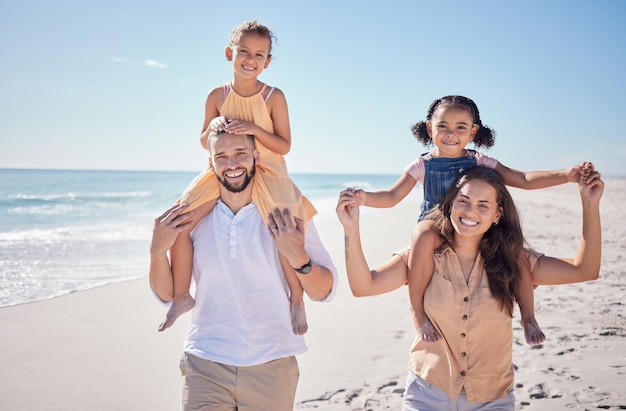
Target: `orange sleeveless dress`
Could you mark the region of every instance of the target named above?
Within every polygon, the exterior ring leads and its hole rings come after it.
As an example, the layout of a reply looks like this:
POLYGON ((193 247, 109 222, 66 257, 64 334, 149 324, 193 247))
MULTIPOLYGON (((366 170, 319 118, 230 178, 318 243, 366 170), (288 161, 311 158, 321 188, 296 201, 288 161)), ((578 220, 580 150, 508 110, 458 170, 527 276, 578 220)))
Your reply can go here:
MULTIPOLYGON (((303 195, 289 176, 284 156, 269 149, 255 139, 256 147, 259 152, 260 157, 252 184, 252 199, 259 210, 264 221, 268 223, 268 215, 276 206, 280 209, 288 208, 292 214, 306 222, 317 213, 311 202, 303 195)), ((273 123, 268 111, 266 102, 274 88, 270 89, 268 93, 264 94, 267 88, 265 84, 259 92, 249 97, 240 96, 228 84, 223 87, 225 96, 225 100, 219 110, 220 116, 230 116, 252 122, 270 133, 274 133, 273 123)), ((208 168, 191 182, 179 200, 179 203, 188 203, 190 211, 209 201, 219 199, 219 183, 213 171, 208 168)))

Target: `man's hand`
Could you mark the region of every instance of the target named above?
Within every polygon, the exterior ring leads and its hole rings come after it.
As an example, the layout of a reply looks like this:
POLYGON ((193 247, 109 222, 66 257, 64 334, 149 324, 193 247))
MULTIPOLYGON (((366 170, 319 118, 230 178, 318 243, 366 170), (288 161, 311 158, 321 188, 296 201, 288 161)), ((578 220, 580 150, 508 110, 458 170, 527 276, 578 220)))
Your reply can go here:
POLYGON ((153 234, 150 248, 150 252, 154 254, 159 253, 166 253, 174 244, 179 233, 183 231, 192 224, 191 217, 195 211, 184 213, 184 211, 188 206, 188 204, 176 204, 154 220, 153 234))
POLYGON ((300 219, 292 216, 288 209, 281 210, 276 207, 273 212, 268 214, 268 228, 271 234, 274 239, 279 252, 282 255, 287 259, 292 267, 297 268, 302 266, 309 261, 309 257, 304 248, 305 239, 304 232, 304 222, 300 219))

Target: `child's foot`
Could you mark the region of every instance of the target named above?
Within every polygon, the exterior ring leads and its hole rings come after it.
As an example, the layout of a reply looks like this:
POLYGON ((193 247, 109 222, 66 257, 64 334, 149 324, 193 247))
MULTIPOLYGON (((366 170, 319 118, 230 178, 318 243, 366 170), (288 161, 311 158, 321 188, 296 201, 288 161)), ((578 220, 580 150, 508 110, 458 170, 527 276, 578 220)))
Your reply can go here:
POLYGON ((165 319, 158 328, 159 332, 163 331, 173 325, 177 318, 181 315, 189 311, 195 306, 195 301, 188 293, 183 300, 179 301, 174 300, 170 306, 165 319))
POLYGON ((420 331, 422 340, 433 343, 438 341, 442 338, 441 335, 431 322, 429 318, 426 318, 424 324, 420 327, 420 331))
POLYGON ((308 324, 307 324, 304 304, 301 300, 299 303, 293 302, 290 305, 291 321, 293 333, 296 335, 304 335, 308 330, 308 324))
POLYGON ((533 318, 523 321, 522 324, 523 325, 526 342, 530 345, 536 345, 542 343, 545 339, 545 335, 544 335, 534 317, 533 318))

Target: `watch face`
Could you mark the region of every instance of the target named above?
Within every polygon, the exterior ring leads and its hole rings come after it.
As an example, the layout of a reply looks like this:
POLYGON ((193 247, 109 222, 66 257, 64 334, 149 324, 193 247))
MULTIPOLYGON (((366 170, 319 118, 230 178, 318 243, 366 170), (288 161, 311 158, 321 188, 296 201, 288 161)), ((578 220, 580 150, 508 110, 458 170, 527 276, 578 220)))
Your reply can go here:
POLYGON ((296 272, 303 274, 308 274, 312 269, 312 261, 309 259, 308 263, 307 263, 298 269, 295 269, 296 272))

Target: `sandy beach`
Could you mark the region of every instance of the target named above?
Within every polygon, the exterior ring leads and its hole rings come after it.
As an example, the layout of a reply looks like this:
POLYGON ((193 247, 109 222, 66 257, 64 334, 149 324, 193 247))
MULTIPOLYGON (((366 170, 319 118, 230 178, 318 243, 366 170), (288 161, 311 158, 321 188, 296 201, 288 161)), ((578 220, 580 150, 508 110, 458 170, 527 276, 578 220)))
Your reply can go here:
MULTIPOLYGON (((157 333, 156 328, 165 311, 153 298, 145 278, 76 293, 51 300, 0 308, 0 410, 179 410, 180 382, 178 363, 188 321, 187 314, 165 333, 157 333)), ((626 280, 626 179, 607 179, 602 205, 603 239, 602 267, 599 281, 555 287, 540 287, 535 292, 536 316, 546 335, 545 344, 532 347, 525 343, 517 311, 514 320, 514 351, 516 408, 521 410, 626 409, 626 280)), ((343 262, 343 237, 340 223, 335 218, 317 227, 339 270, 340 286, 335 300, 328 304, 307 302, 309 352, 299 357, 301 375, 294 409, 345 410, 399 410, 407 368, 408 350, 415 333, 409 315, 407 290, 403 288, 382 296, 357 299, 350 294, 343 262)), ((522 215, 526 237, 532 247, 549 255, 574 257, 580 233, 580 200, 574 183, 563 186, 535 191, 511 190, 522 215)), ((412 198, 389 210, 368 210, 362 218, 363 243, 369 264, 374 267, 386 261, 392 252, 408 244, 410 230, 417 216, 418 203, 412 198)))

